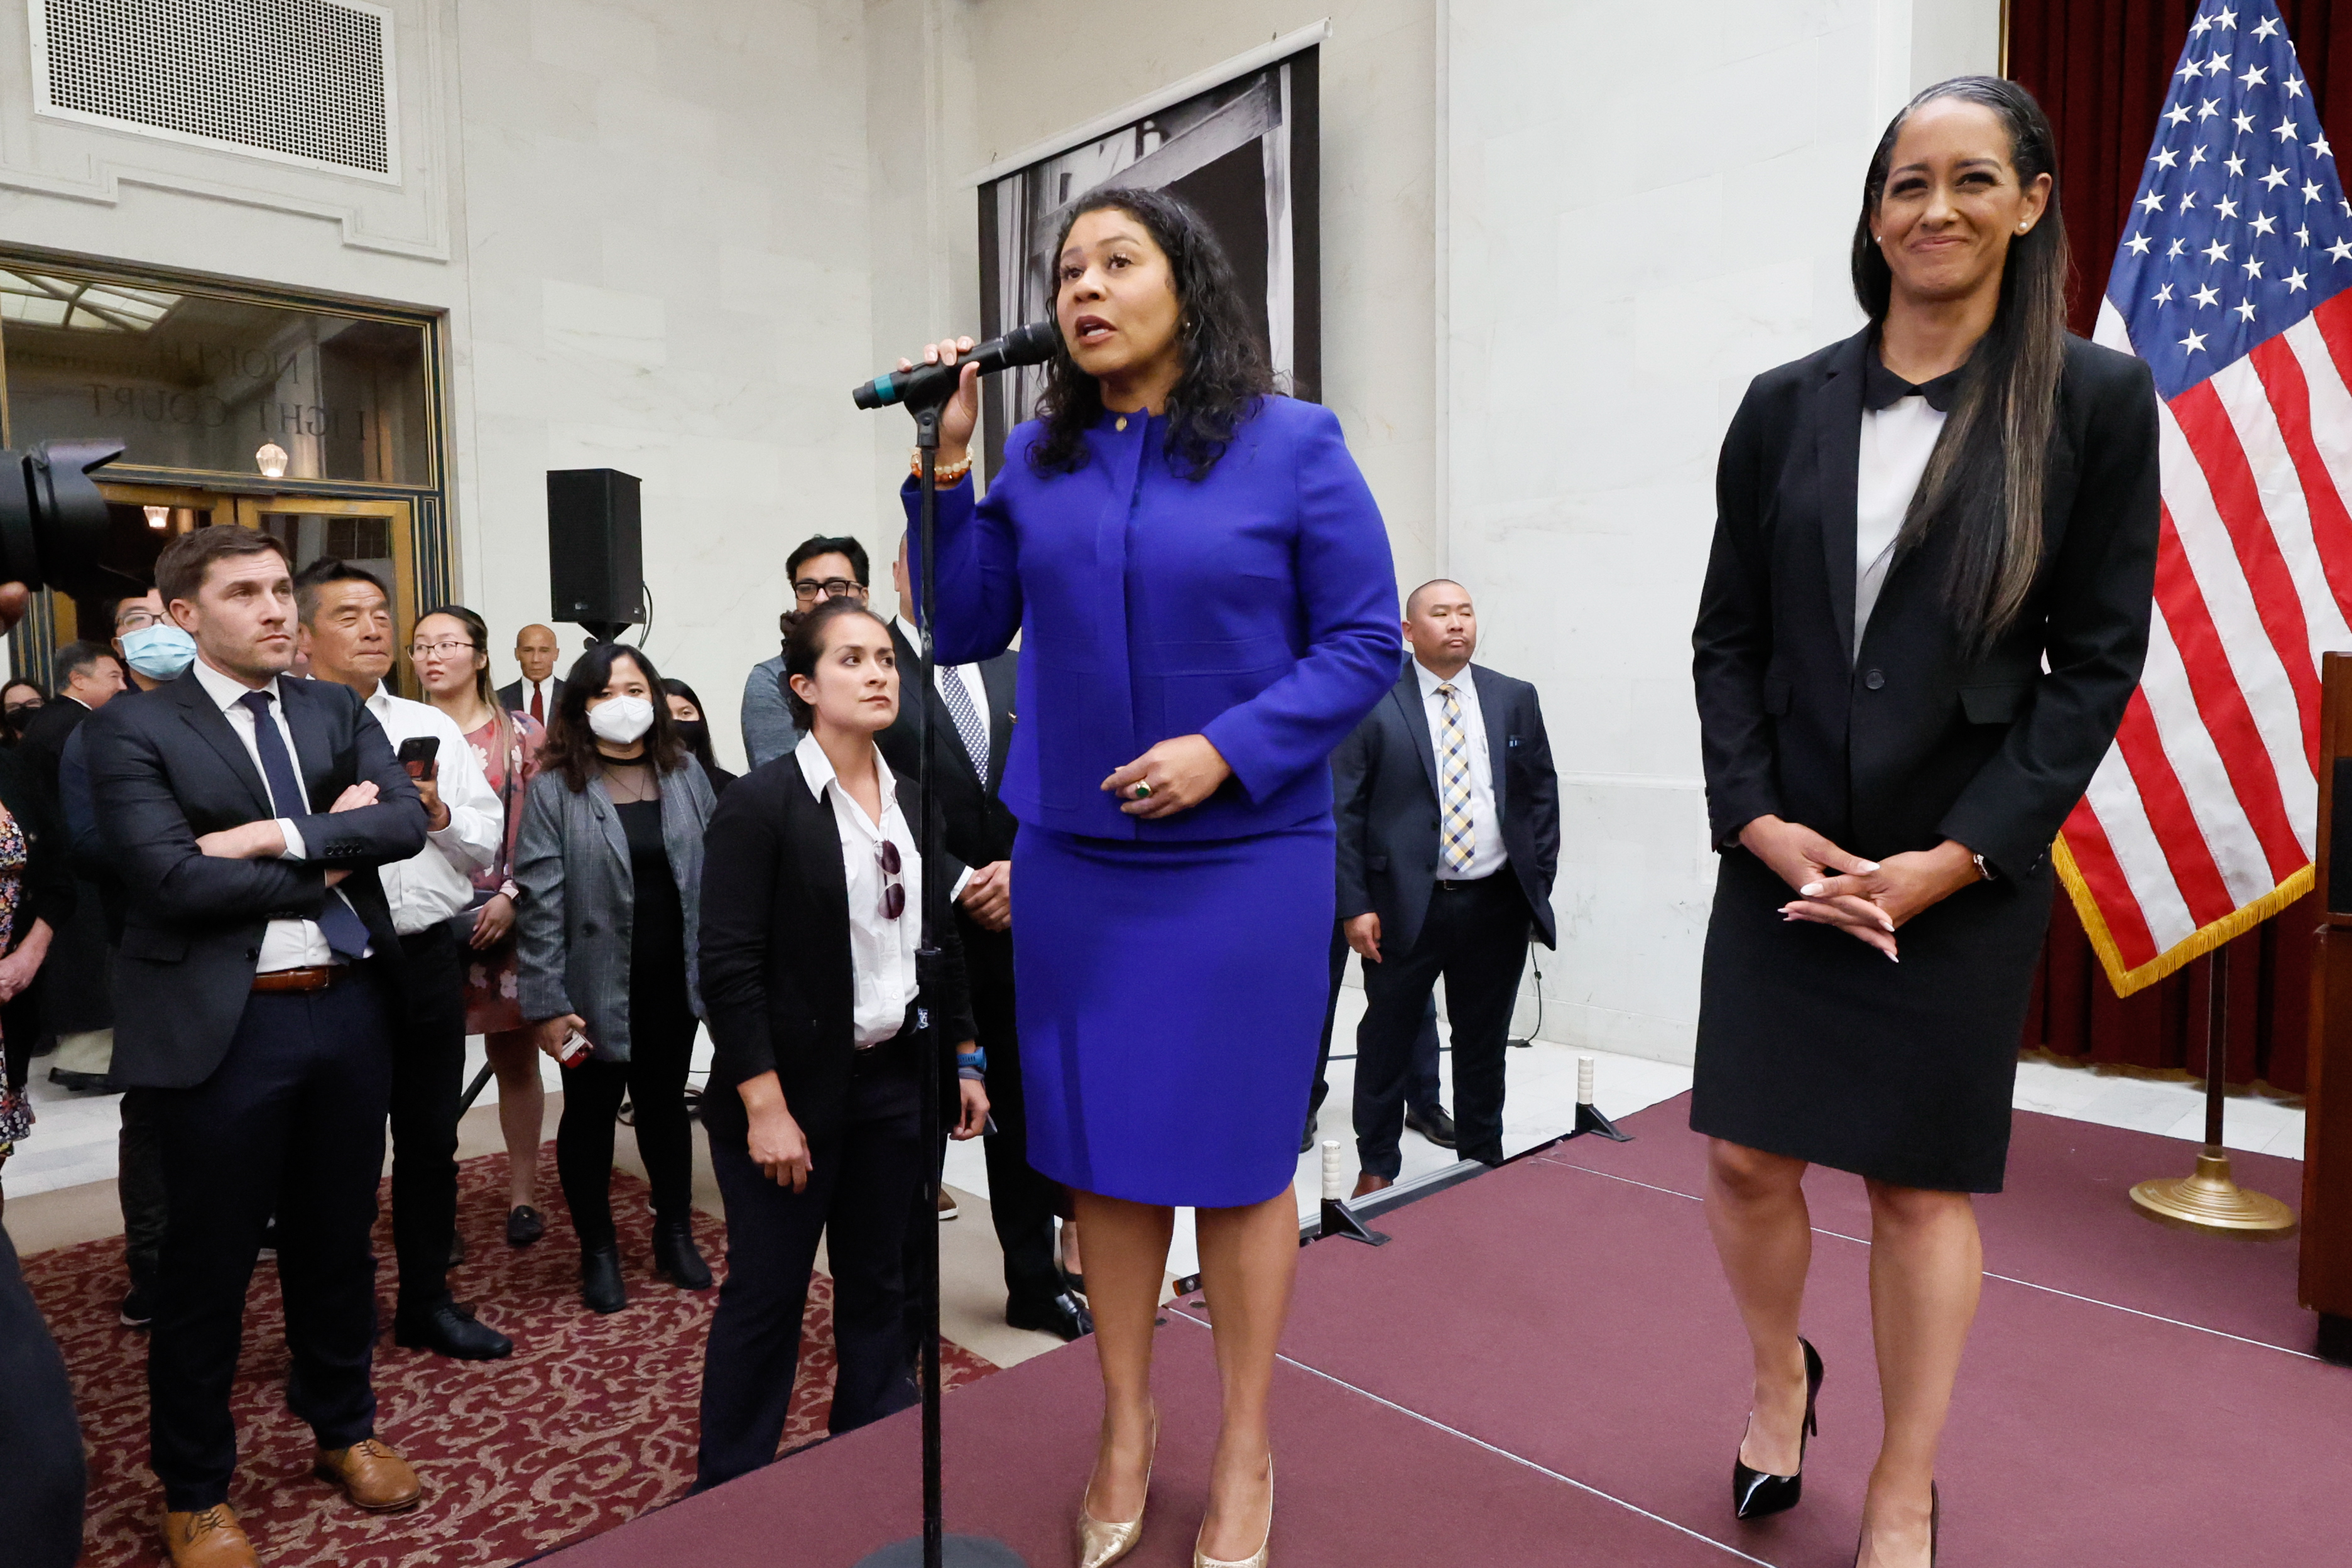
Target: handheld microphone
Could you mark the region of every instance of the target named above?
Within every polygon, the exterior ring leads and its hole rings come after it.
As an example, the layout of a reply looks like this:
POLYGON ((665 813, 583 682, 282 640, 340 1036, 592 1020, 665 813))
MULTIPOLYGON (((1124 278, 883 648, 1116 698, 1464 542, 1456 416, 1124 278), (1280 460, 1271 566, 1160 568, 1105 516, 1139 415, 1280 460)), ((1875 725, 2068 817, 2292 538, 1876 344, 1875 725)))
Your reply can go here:
POLYGON ((1042 322, 1024 325, 998 338, 983 342, 954 364, 919 364, 909 370, 886 374, 853 388, 853 401, 860 410, 874 410, 896 404, 917 409, 942 404, 955 394, 964 363, 976 363, 983 376, 1009 367, 1040 363, 1051 359, 1059 343, 1055 326, 1042 322))

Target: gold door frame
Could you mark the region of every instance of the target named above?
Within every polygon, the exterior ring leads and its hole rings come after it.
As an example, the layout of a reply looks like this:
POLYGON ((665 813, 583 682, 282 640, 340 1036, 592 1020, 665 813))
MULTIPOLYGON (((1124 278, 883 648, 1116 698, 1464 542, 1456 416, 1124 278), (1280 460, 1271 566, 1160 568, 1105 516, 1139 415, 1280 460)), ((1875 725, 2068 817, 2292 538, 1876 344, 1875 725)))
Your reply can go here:
POLYGON ((420 697, 405 654, 420 608, 415 536, 415 508, 410 500, 342 498, 284 494, 235 496, 235 522, 259 531, 264 518, 272 515, 308 515, 380 518, 388 520, 395 582, 391 598, 394 622, 393 664, 386 681, 395 694, 412 698, 420 697))

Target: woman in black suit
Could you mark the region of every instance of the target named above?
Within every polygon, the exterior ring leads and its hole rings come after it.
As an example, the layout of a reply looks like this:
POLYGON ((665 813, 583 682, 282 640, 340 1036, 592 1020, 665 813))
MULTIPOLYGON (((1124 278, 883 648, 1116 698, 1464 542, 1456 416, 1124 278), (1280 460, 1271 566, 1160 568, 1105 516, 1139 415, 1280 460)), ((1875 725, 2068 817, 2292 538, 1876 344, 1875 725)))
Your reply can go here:
POLYGON ((978 1136, 989 1115, 946 875, 926 875, 910 824, 919 818, 915 781, 893 776, 874 740, 897 716, 900 680, 889 626, 856 600, 832 599, 798 620, 786 641, 784 675, 800 744, 739 780, 719 804, 707 833, 699 968, 715 1055, 703 1114, 729 1225, 729 1271, 707 1346, 697 1489, 719 1484, 772 1460, 788 1413, 815 1247, 824 1236, 834 1283, 837 1375, 829 1430, 839 1435, 915 1402, 904 1322, 904 1243, 926 1181, 920 1094, 942 1093, 956 1139, 978 1136), (933 1011, 940 1040, 957 1048, 924 1061, 918 1007, 933 1011), (926 936, 941 951, 937 965, 918 972, 917 952, 926 936))
POLYGON ((2000 1189, 2021 1020, 2053 896, 2049 845, 2114 737, 2147 648, 2158 527, 2157 416, 2147 367, 2064 333, 2065 261, 2047 119, 2027 92, 2007 81, 1967 77, 1927 89, 1888 126, 1868 172, 1852 269, 1870 325, 1853 338, 1757 378, 1727 434, 1718 474, 1718 522, 1694 640, 1711 829, 1722 858, 1705 954, 1692 1126, 1710 1137, 1709 1224, 1755 1351, 1754 1404, 1735 1469, 1735 1507, 1746 1518, 1793 1505, 1822 1364, 1798 1332, 1811 1237, 1801 1177, 1812 1162, 1864 1175, 1873 1208, 1872 1301, 1886 1431, 1864 1507, 1863 1568, 1915 1568, 1934 1559, 1934 1458, 1979 1290, 1982 1259, 1969 1194, 2000 1189))

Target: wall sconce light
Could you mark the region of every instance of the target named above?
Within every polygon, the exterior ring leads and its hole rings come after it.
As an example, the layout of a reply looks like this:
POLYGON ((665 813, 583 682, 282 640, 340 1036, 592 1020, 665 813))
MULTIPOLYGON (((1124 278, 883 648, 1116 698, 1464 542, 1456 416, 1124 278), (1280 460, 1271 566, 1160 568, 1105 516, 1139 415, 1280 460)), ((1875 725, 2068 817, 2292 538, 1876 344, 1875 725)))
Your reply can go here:
POLYGON ((149 505, 142 508, 148 526, 151 530, 162 531, 169 528, 171 508, 156 505, 149 505))
POLYGON ((282 447, 273 442, 264 445, 256 451, 255 458, 258 469, 264 477, 275 479, 285 476, 290 455, 282 447))

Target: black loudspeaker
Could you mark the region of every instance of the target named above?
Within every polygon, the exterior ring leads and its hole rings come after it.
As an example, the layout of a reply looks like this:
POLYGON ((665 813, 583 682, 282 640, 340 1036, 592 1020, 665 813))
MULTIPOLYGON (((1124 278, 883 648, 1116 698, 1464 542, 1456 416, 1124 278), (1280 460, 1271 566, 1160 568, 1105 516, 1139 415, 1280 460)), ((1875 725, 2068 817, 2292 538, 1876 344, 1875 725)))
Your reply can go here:
POLYGON ((644 621, 641 518, 638 478, 611 468, 548 471, 547 476, 551 618, 581 625, 601 639, 611 639, 625 626, 644 621))

